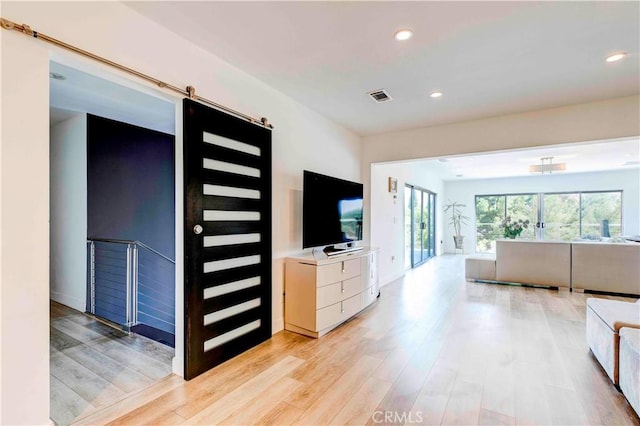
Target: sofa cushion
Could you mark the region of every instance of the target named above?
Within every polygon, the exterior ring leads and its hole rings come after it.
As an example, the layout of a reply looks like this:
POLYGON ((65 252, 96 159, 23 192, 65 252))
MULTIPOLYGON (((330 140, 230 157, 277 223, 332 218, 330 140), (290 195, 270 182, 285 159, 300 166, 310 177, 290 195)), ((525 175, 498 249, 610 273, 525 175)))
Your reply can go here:
POLYGON ((640 328, 640 303, 625 302, 613 300, 592 298, 587 299, 587 307, 592 310, 613 332, 618 332, 621 327, 640 328))

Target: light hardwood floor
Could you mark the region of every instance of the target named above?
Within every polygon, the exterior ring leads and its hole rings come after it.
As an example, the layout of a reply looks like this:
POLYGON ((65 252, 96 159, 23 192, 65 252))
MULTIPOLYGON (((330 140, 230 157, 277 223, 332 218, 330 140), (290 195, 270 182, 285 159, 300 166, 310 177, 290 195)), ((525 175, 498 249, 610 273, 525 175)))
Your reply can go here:
POLYGON ((130 335, 106 325, 80 312, 55 302, 50 302, 50 383, 51 403, 50 414, 56 425, 67 425, 79 417, 87 415, 98 408, 109 406, 131 394, 151 386, 171 373, 171 360, 175 351, 171 348, 138 335, 130 335))
POLYGON ((373 306, 346 324, 317 340, 284 331, 263 344, 188 382, 172 376, 136 395, 84 419, 80 424, 147 425, 192 424, 447 424, 632 425, 640 422, 622 394, 615 389, 590 352, 585 341, 585 302, 588 297, 607 297, 504 285, 469 283, 463 279, 464 256, 445 255, 432 260, 382 289, 382 296, 373 306))

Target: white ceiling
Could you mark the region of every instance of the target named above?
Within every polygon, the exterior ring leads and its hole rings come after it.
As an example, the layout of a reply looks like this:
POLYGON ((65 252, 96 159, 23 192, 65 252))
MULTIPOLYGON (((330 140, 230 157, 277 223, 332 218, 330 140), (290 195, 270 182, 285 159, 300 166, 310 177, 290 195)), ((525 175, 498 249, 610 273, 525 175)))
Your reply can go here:
POLYGON ((294 1, 290 2, 147 1, 126 3, 130 7, 311 108, 361 135, 365 135, 632 95, 640 93, 640 2, 474 2, 331 1, 325 2, 294 1), (377 105, 365 93, 385 88, 394 99, 377 105), (413 28, 415 36, 406 42, 394 41, 393 34, 398 28, 413 28), (629 56, 619 63, 604 63, 604 57, 616 51, 629 51, 629 56), (444 91, 443 98, 433 99, 427 95, 434 90, 444 91))
MULTIPOLYGON (((565 104, 637 93, 640 82, 638 48, 640 36, 640 3, 534 3, 352 3, 246 2, 196 3, 150 2, 130 5, 160 19, 172 11, 176 24, 193 20, 193 26, 177 25, 182 36, 199 33, 214 53, 243 68, 329 117, 363 134, 565 104), (569 57, 580 57, 584 72, 579 72, 558 54, 564 50, 549 42, 552 53, 543 51, 539 38, 550 40, 543 27, 558 35, 559 22, 565 20, 566 31, 558 37, 563 47, 572 39, 575 49, 569 51, 569 57), (386 88, 395 100, 378 105, 366 97, 365 91, 386 88), (417 35, 407 44, 400 44, 392 39, 393 30, 405 26, 413 28, 417 35), (626 50, 632 54, 622 63, 607 64, 601 59, 614 50, 626 50), (232 26, 228 20, 238 27, 252 30, 231 41, 232 26), (427 94, 435 89, 444 90, 445 97, 435 100, 427 94), (200 27, 201 16, 211 18, 212 27, 200 27), (556 58, 552 61, 531 61, 530 55, 556 58), (433 59, 448 52, 452 56, 444 62, 433 59), (567 16, 571 12, 581 12, 582 19, 567 16), (339 39, 338 32, 349 35, 347 42, 339 39), (498 35, 505 30, 511 40, 504 40, 498 35), (493 58, 484 57, 489 47, 493 50, 493 58), (521 25, 522 33, 506 31, 521 25), (476 48, 463 55, 464 46, 476 48), (420 86, 420 91, 410 89, 411 85, 420 86), (377 47, 365 48, 367 42, 377 47), (354 57, 346 60, 349 51, 354 57)), ((629 139, 436 159, 420 161, 423 166, 438 169, 445 180, 493 178, 529 175, 528 165, 540 163, 540 157, 554 157, 554 161, 567 163, 566 173, 636 168, 640 159, 640 140, 629 139)), ((65 81, 50 79, 51 123, 59 122, 81 111, 173 134, 175 117, 173 104, 133 89, 52 61, 50 71, 65 75, 65 81)))
POLYGON ((640 141, 636 138, 625 139, 584 144, 572 144, 539 148, 442 158, 417 161, 421 166, 436 171, 445 181, 456 180, 514 177, 521 176, 541 175, 539 173, 529 173, 529 165, 541 164, 541 158, 553 157, 552 163, 566 163, 566 170, 562 172, 553 172, 553 174, 566 174, 631 169, 637 169, 640 165, 640 141))
POLYGON ((142 92, 55 62, 50 62, 50 72, 64 76, 65 80, 57 80, 50 77, 50 125, 65 120, 80 112, 84 112, 118 121, 124 122, 173 135, 175 131, 175 110, 173 104, 156 97, 151 96, 142 92))

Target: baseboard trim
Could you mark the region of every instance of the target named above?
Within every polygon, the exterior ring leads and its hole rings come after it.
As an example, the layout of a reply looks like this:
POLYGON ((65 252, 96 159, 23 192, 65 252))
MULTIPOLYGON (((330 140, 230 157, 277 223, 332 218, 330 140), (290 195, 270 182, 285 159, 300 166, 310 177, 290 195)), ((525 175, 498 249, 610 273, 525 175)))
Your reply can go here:
POLYGON ((402 272, 391 275, 380 279, 380 288, 381 288, 395 281, 404 277, 406 273, 406 271, 402 271, 402 272))
POLYGON ((272 335, 274 335, 279 332, 283 330, 284 330, 284 318, 278 318, 272 320, 272 335))
POLYGON ((176 352, 176 357, 175 355, 172 359, 172 370, 173 374, 182 378, 184 378, 184 359, 182 356, 178 356, 176 352))
POLYGON ((50 291, 50 299, 54 301, 64 305, 72 308, 81 312, 86 312, 86 300, 77 298, 78 297, 71 296, 67 294, 54 291, 50 291))

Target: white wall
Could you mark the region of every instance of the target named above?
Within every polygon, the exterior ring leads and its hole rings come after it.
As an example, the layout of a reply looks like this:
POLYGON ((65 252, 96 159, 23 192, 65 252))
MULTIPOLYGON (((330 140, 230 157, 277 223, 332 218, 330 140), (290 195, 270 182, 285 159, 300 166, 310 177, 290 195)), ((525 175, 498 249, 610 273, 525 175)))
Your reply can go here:
POLYGON ((302 170, 309 170, 353 181, 362 181, 360 164, 361 152, 361 142, 359 137, 337 126, 333 125, 313 112, 291 101, 280 105, 284 109, 273 120, 270 114, 270 119, 276 128, 273 134, 273 220, 272 224, 273 240, 273 302, 274 319, 273 328, 274 332, 284 329, 284 301, 282 296, 284 288, 284 260, 287 256, 302 252, 302 170))
MULTIPOLYGON (((300 192, 302 185, 302 168, 365 182, 365 192, 369 189, 371 163, 423 157, 638 135, 638 97, 543 112, 423 129, 396 136, 390 134, 369 138, 367 147, 363 151, 360 138, 195 45, 181 39, 171 30, 163 28, 139 15, 118 2, 2 2, 2 16, 16 22, 29 24, 33 29, 155 76, 180 87, 195 86, 199 94, 248 114, 268 117, 275 127, 273 135, 273 236, 273 325, 274 332, 282 328, 283 257, 300 249, 300 192)), ((48 389, 49 207, 48 64, 50 56, 64 57, 68 54, 18 33, 1 30, 2 44, 1 130, 0 185, 0 230, 2 239, 1 364, 2 424, 44 424, 48 422, 49 400, 48 389)), ((177 341, 181 340, 181 326, 177 323, 177 341)), ((365 223, 365 239, 369 239, 369 226, 365 223)), ((177 312, 181 312, 182 300, 177 299, 177 312)), ((78 59, 83 65, 93 66, 88 60, 78 59)), ((178 293, 183 284, 178 280, 178 293)), ((95 65, 101 71, 107 67, 95 65)))
POLYGON ((41 425, 49 423, 49 163, 48 52, 33 39, 0 30, 2 73, 0 85, 1 122, 0 139, 0 224, 1 246, 0 259, 1 351, 0 379, 2 415, 0 425, 26 424, 41 425))
POLYGON ((436 193, 436 254, 442 253, 440 242, 443 230, 442 210, 443 196, 443 183, 437 170, 429 169, 412 162, 407 163, 375 164, 371 165, 371 245, 380 248, 379 259, 379 268, 380 284, 384 285, 402 276, 405 272, 405 219, 404 208, 405 204, 404 191, 405 184, 411 184, 436 193), (395 198, 388 191, 388 177, 395 177, 398 181, 398 191, 395 198))
POLYGON ((50 137, 50 197, 50 295, 51 299, 83 312, 86 310, 87 248, 87 155, 86 147, 87 124, 86 113, 78 115, 52 126, 50 137))
MULTIPOLYGON (((33 29, 182 87, 193 85, 199 94, 235 109, 257 117, 266 116, 275 127, 273 141, 273 332, 283 329, 283 257, 301 250, 301 206, 302 170, 307 169, 352 180, 361 180, 361 138, 191 43, 180 38, 171 30, 160 27, 120 3, 110 2, 4 2, 2 6, 2 17, 30 25, 33 29)), ((107 68, 90 62, 67 53, 21 34, 2 30, 2 90, 0 98, 2 106, 2 194, 2 245, 12 251, 2 250, 2 374, 1 383, 3 424, 43 424, 48 422, 49 400, 48 371, 49 225, 49 186, 48 64, 50 56, 62 63, 78 62, 81 70, 96 69, 107 75, 107 68), (31 226, 26 232, 21 224, 27 221, 31 226)), ((183 340, 181 318, 177 317, 176 342, 183 340)), ((182 297, 177 300, 176 313, 181 315, 182 297)), ((182 280, 179 274, 177 294, 182 295, 182 280)), ((182 239, 177 239, 176 253, 180 256, 182 239)), ((180 219, 182 206, 178 202, 176 216, 180 219)), ((176 150, 181 149, 181 141, 176 141, 176 150)), ((124 74, 115 72, 115 76, 127 78, 124 74)), ((177 261, 177 272, 182 270, 177 261)))
MULTIPOLYGON (((578 142, 600 141, 625 137, 640 137, 640 96, 633 96, 536 111, 487 118, 464 122, 401 131, 363 137, 362 170, 370 170, 372 164, 393 161, 431 158, 452 155, 495 151, 578 142)), ((372 226, 367 217, 371 215, 369 202, 365 199, 365 232, 372 226)), ((363 174, 365 193, 370 187, 370 175, 363 174)))
POLYGON ((640 96, 632 96, 602 101, 481 119, 370 136, 364 138, 364 160, 370 164, 379 162, 418 159, 461 154, 497 151, 510 149, 604 140, 627 137, 636 137, 640 135, 640 96))
MULTIPOLYGON (((488 179, 453 181, 446 181, 444 187, 448 198, 467 205, 463 210, 465 215, 470 217, 469 223, 462 228, 462 233, 465 237, 465 253, 475 253, 476 240, 475 213, 475 195, 553 192, 590 191, 623 190, 623 231, 625 235, 635 235, 640 234, 640 168, 627 170, 591 173, 557 174, 495 179, 488 179)), ((446 227, 445 236, 445 252, 454 252, 453 239, 453 231, 450 227, 446 227)))

